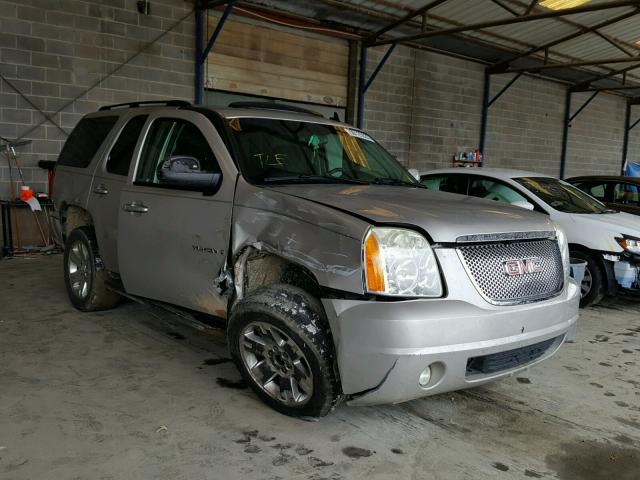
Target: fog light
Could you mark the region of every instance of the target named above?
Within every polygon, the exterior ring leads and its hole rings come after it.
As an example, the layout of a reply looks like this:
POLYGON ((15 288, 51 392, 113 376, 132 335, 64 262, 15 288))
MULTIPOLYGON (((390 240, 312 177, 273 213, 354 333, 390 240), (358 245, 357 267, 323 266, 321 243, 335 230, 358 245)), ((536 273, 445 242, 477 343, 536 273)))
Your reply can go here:
POLYGON ((419 382, 420 386, 425 387, 427 386, 431 378, 431 366, 427 366, 421 373, 419 377, 419 382))

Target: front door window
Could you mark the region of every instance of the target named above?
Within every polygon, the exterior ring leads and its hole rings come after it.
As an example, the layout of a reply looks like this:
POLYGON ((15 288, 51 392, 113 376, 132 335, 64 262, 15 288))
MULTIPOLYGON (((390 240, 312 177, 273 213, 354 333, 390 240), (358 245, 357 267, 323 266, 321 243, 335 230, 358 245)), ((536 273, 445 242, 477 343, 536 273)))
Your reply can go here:
POLYGON ((202 132, 193 124, 185 120, 172 118, 160 118, 152 123, 143 147, 134 183, 138 185, 165 187, 184 187, 193 186, 196 190, 199 183, 198 177, 207 182, 212 174, 220 174, 221 170, 213 152, 202 132))

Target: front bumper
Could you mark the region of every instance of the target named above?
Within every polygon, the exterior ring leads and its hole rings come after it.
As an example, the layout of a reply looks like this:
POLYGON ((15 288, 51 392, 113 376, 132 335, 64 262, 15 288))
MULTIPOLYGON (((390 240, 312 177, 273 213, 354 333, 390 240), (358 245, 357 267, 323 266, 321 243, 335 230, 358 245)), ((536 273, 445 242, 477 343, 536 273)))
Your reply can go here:
MULTIPOLYGON (((332 299, 324 299, 323 303, 330 322, 338 357, 338 364, 343 392, 351 397, 349 404, 364 405, 401 402, 424 396, 476 386, 508 375, 550 357, 560 346, 578 318, 579 289, 571 278, 560 295, 546 301, 510 306, 497 306, 487 303, 468 282, 450 285, 447 298, 388 302, 332 299), (532 360, 509 365, 506 369, 489 373, 467 372, 469 359, 517 349, 553 339, 546 346, 544 353, 532 360), (432 365, 432 377, 426 387, 421 387, 418 380, 422 370, 432 365)), ((440 263, 456 263, 439 252, 440 263)))

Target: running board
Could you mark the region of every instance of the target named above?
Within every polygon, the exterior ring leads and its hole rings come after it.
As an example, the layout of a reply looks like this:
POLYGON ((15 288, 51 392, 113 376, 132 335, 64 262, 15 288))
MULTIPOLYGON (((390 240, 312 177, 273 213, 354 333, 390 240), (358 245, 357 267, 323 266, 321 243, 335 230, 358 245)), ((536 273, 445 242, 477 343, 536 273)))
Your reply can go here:
MULTIPOLYGON (((172 314, 179 319, 180 323, 199 331, 218 336, 226 330, 223 326, 216 327, 209 324, 198 319, 195 315, 190 312, 166 303, 153 300, 129 294, 120 289, 112 287, 108 287, 108 289, 139 304, 151 306, 159 308, 167 312, 172 314)), ((222 323, 225 320, 214 317, 222 323)))

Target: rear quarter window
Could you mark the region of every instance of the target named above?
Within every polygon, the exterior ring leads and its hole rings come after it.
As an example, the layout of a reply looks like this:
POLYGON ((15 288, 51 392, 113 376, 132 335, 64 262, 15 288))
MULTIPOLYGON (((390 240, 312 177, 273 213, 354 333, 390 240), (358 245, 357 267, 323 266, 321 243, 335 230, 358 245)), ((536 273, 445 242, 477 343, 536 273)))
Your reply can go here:
POLYGON ((88 166, 98 150, 113 127, 118 120, 118 116, 105 116, 103 117, 83 118, 76 126, 67 140, 58 158, 58 165, 80 168, 84 168, 88 166))

